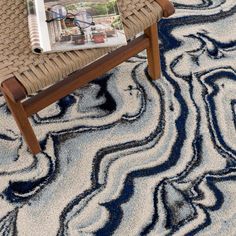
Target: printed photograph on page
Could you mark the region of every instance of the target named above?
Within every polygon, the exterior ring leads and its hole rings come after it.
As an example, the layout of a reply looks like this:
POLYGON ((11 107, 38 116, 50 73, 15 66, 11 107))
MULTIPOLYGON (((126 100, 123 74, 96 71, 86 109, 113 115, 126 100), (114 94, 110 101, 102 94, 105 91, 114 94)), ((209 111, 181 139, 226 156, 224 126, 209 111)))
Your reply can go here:
POLYGON ((73 49, 83 49, 105 47, 111 47, 120 45, 124 45, 127 43, 118 7, 117 6, 116 0, 99 0, 89 1, 67 0, 60 0, 56 1, 50 0, 44 0, 46 19, 48 30, 49 39, 52 51, 65 51, 73 49))

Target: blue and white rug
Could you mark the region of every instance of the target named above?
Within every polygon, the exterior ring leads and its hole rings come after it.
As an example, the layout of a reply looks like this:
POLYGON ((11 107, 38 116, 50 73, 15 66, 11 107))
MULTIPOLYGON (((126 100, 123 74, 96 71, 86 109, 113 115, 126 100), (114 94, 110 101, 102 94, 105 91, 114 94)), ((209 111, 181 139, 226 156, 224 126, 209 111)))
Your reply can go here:
POLYGON ((0 236, 69 236, 112 235, 125 236, 148 235, 153 236, 176 235, 223 235, 236 236, 236 71, 236 0, 174 0, 177 12, 175 16, 160 22, 160 31, 163 77, 153 83, 146 74, 146 60, 144 52, 131 59, 103 77, 46 109, 33 118, 32 122, 44 149, 43 153, 34 157, 29 153, 1 96, 0 101, 0 236))

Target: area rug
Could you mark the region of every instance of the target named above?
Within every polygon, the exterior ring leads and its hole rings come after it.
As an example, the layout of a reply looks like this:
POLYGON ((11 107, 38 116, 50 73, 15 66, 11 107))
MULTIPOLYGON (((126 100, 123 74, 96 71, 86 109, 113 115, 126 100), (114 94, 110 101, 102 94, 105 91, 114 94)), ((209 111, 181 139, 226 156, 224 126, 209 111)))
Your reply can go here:
POLYGON ((43 148, 43 152, 35 157, 30 154, 1 96, 0 105, 0 236, 69 236, 112 235, 125 236, 148 235, 153 236, 176 235, 236 235, 236 61, 236 0, 175 0, 176 14, 169 19, 164 19, 159 23, 162 69, 162 79, 152 82, 147 73, 146 55, 144 51, 92 83, 61 100, 33 117, 32 123, 43 148))

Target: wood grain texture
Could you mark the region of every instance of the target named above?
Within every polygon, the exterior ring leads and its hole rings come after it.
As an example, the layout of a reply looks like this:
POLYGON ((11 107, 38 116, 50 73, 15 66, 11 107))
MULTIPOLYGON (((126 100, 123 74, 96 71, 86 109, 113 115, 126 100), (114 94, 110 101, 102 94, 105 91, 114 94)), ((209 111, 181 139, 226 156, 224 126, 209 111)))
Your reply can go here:
POLYGON ((1 86, 3 87, 5 93, 12 101, 17 102, 18 102, 26 98, 27 96, 27 95, 26 91, 21 83, 14 77, 11 78, 3 82, 1 86))
POLYGON ((13 101, 9 98, 4 89, 3 87, 2 89, 1 89, 8 106, 16 122, 22 135, 23 135, 24 139, 28 145, 29 148, 32 153, 32 154, 36 154, 40 152, 41 150, 41 148, 33 130, 33 129, 29 121, 25 111, 23 107, 22 103, 18 102, 17 103, 13 101))
POLYGON ((168 17, 174 14, 175 13, 175 9, 173 3, 168 0, 155 0, 161 7, 163 10, 163 17, 168 17))
POLYGON ((160 55, 158 39, 158 35, 157 24, 154 24, 146 30, 145 29, 145 33, 149 39, 150 43, 148 48, 147 49, 148 67, 148 72, 152 79, 157 79, 161 77, 161 76, 160 55))

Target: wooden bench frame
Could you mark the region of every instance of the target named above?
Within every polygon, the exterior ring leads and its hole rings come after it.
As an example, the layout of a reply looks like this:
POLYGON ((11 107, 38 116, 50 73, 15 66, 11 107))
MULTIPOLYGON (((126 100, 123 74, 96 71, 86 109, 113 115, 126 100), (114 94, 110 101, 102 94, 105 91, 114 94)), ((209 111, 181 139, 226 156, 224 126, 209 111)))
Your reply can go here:
MULTIPOLYGON (((128 43, 128 45, 119 48, 85 67, 84 68, 73 73, 63 80, 40 92, 36 95, 27 99, 27 94, 22 84, 14 77, 4 81, 0 87, 9 108, 32 154, 36 154, 40 152, 41 148, 28 118, 29 117, 45 108, 55 102, 71 93, 75 90, 87 84, 133 56, 146 49, 147 50, 148 68, 149 73, 152 79, 158 79, 161 75, 160 60, 159 49, 157 23, 145 30, 144 34, 128 43)), ((165 0, 158 0, 164 2, 163 11, 165 17, 173 14, 174 10, 173 5, 169 4, 169 2, 165 0)))

